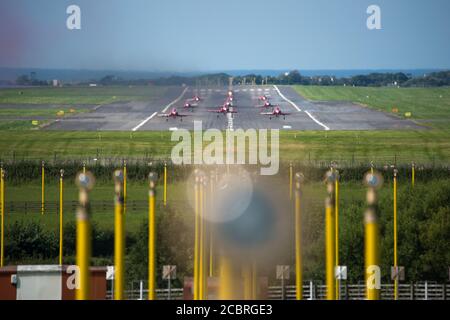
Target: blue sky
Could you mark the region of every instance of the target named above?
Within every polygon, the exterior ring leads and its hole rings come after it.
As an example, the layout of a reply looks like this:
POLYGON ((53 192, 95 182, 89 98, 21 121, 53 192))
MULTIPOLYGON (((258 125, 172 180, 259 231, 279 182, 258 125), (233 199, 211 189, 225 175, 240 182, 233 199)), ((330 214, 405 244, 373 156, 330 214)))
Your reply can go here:
POLYGON ((450 68, 450 1, 445 0, 225 0, 53 0, 2 0, 0 4, 0 67, 25 67, 79 69, 106 69, 160 71, 199 71, 253 69, 388 69, 437 68, 450 68), (66 28, 66 7, 74 3, 81 7, 82 30, 70 31, 66 28), (381 6, 382 30, 368 30, 366 26, 366 9, 371 3, 381 6))

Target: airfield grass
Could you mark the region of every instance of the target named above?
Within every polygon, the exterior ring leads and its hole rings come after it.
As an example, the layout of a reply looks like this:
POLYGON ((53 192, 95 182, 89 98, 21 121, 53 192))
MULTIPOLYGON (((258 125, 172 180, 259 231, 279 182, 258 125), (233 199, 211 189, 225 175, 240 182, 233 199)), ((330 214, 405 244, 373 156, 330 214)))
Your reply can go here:
POLYGON ((56 118, 57 112, 62 111, 66 114, 72 114, 84 112, 88 111, 90 109, 83 108, 79 108, 71 110, 71 108, 64 107, 66 108, 57 108, 59 109, 51 108, 52 109, 44 108, 35 108, 37 109, 30 108, 22 109, 4 108, 0 108, 0 117, 52 117, 56 118))
MULTIPOLYGON (((147 200, 148 192, 148 185, 141 183, 134 183, 130 181, 127 188, 127 201, 129 205, 126 215, 126 231, 134 234, 148 218, 148 210, 130 210, 132 200, 147 200)), ((38 224, 48 231, 57 232, 59 228, 59 210, 53 207, 42 215, 39 208, 35 211, 6 213, 5 220, 8 225, 17 222, 24 223, 34 223, 38 224)), ((193 210, 188 199, 190 194, 186 181, 178 181, 168 184, 168 206, 172 210, 182 213, 183 218, 188 222, 192 222, 193 210)), ((39 180, 18 185, 6 187, 6 210, 9 203, 17 203, 33 201, 40 204, 41 198, 41 188, 39 180)), ((304 185, 303 192, 309 208, 320 213, 322 209, 326 191, 323 183, 312 182, 304 185)), ((364 200, 365 189, 362 183, 341 183, 341 204, 350 203, 355 200, 364 200)), ((101 230, 114 230, 114 211, 92 206, 92 220, 101 230)), ((64 190, 64 224, 75 222, 75 212, 68 203, 77 200, 78 190, 76 186, 68 182, 64 190)), ((90 194, 91 201, 97 201, 101 200, 113 202, 114 196, 114 183, 103 183, 96 185, 90 194)), ((47 203, 59 201, 58 181, 46 184, 45 194, 47 203)), ((160 184, 157 188, 157 212, 162 215, 165 211, 162 195, 162 187, 160 184)), ((285 188, 288 195, 288 184, 282 184, 279 188, 285 188)), ((280 183, 278 178, 277 183, 280 183)))
MULTIPOLYGON (((22 130, 26 130, 37 129, 37 127, 32 124, 32 121, 26 120, 7 120, 1 119, 0 124, 0 131, 10 131, 14 130, 15 131, 22 130)), ((0 135, 3 135, 3 132, 0 132, 0 135)))
MULTIPOLYGON (((425 163, 448 163, 450 156, 450 129, 437 130, 427 129, 415 131, 300 131, 284 131, 280 133, 280 160, 285 161, 310 161, 335 160, 351 162, 383 161, 392 161, 396 159, 398 163, 414 161, 425 163)), ((120 158, 136 159, 153 158, 170 158, 172 147, 178 142, 171 142, 171 132, 105 132, 29 131, 11 131, 5 130, 0 132, 0 158, 4 160, 72 160, 120 158)))
POLYGON ((65 117, 89 111, 87 108, 78 108, 74 109, 65 107, 54 109, 56 108, 16 109, 0 108, 0 130, 29 130, 38 129, 40 125, 48 123, 56 119, 65 117), (64 115, 58 115, 58 111, 63 111, 64 115), (33 124, 33 120, 37 120, 37 124, 33 124))
MULTIPOLYGON (((5 195, 6 211, 8 208, 8 203, 16 203, 33 202, 37 204, 35 211, 28 209, 27 213, 18 211, 8 214, 6 218, 7 223, 22 222, 26 223, 33 222, 39 224, 44 228, 50 231, 57 231, 59 227, 59 209, 55 206, 50 206, 51 203, 55 204, 59 203, 59 190, 58 181, 46 182, 45 193, 45 201, 48 207, 42 216, 39 208, 41 201, 41 186, 38 180, 17 185, 7 186, 5 195)), ((113 205, 114 193, 114 183, 99 182, 94 188, 90 194, 90 199, 94 204, 92 207, 92 220, 100 229, 113 230, 114 226, 114 214, 113 210, 104 209, 102 205, 95 206, 95 201, 106 201, 113 205)), ((148 217, 148 211, 140 209, 135 210, 131 207, 133 200, 147 201, 148 193, 148 185, 143 183, 133 183, 131 180, 127 185, 127 202, 130 206, 127 208, 126 225, 127 231, 134 233, 139 229, 142 224, 148 217)), ((168 204, 172 209, 186 212, 188 207, 183 202, 187 195, 186 183, 182 182, 178 182, 168 186, 168 204)), ((72 202, 78 200, 78 188, 70 181, 66 181, 64 188, 64 223, 75 222, 75 212, 72 207, 72 202)), ((157 208, 160 212, 164 210, 163 203, 163 191, 160 184, 156 189, 157 208)))
POLYGON ((118 101, 140 101, 164 95, 168 87, 158 86, 108 86, 102 87, 68 86, 66 87, 50 87, 28 88, 22 88, 4 89, 0 90, 0 104, 61 104, 65 105, 76 104, 76 105, 85 104, 94 105, 112 103, 118 101))
POLYGON ((301 94, 307 99, 319 101, 349 101, 363 105, 378 110, 392 113, 393 109, 398 109, 397 115, 404 117, 406 113, 411 112, 411 119, 426 120, 424 121, 437 128, 448 128, 450 123, 450 87, 434 88, 414 88, 378 87, 322 86, 294 86, 295 90, 301 94))

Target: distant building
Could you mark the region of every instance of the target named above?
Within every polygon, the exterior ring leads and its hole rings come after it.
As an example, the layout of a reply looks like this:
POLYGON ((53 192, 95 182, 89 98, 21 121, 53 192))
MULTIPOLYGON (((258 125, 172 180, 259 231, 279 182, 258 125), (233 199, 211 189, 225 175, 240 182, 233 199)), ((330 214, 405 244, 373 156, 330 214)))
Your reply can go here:
MULTIPOLYGON (((73 266, 45 265, 20 265, 18 266, 8 266, 0 268, 0 300, 75 300, 75 282, 73 266)), ((90 275, 91 299, 98 300, 102 300, 106 299, 107 282, 106 277, 107 267, 90 267, 90 275)))
POLYGON ((97 84, 95 83, 91 83, 90 82, 89 87, 97 87, 97 84))
POLYGON ((61 85, 60 84, 59 80, 55 79, 51 81, 53 82, 52 83, 53 87, 57 87, 61 85))

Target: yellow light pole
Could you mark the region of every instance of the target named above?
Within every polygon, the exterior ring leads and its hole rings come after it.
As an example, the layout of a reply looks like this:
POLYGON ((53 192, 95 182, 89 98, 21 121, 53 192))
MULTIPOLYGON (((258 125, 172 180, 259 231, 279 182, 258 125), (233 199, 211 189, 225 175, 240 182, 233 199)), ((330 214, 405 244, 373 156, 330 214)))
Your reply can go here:
POLYGON ((1 233, 0 254, 0 267, 4 266, 4 225, 5 208, 4 204, 5 198, 5 190, 4 181, 6 172, 3 168, 3 164, 0 169, 0 200, 1 226, 1 233))
POLYGON ((257 266, 257 265, 255 261, 253 261, 252 264, 252 300, 257 300, 258 298, 258 276, 257 271, 258 273, 257 266))
POLYGON ((59 265, 63 265, 63 184, 64 170, 62 169, 60 170, 59 193, 59 265))
POLYGON ((220 282, 219 287, 219 300, 231 300, 236 298, 233 274, 233 266, 231 260, 223 252, 220 254, 219 263, 220 267, 219 268, 219 277, 220 275, 219 282, 220 282))
POLYGON ((164 186, 163 199, 163 203, 165 207, 167 203, 167 164, 165 161, 164 166, 164 186))
POLYGON ((289 168, 289 196, 290 200, 292 200, 293 186, 293 167, 292 163, 290 163, 289 168))
POLYGON ((127 195, 127 165, 126 161, 124 161, 123 168, 123 212, 125 215, 126 211, 127 195))
POLYGON ((302 226, 301 217, 301 185, 303 181, 303 175, 300 173, 296 173, 295 203, 295 259, 296 267, 295 265, 296 277, 296 300, 303 300, 303 286, 302 267, 301 244, 301 224, 302 226))
POLYGON ((45 163, 46 162, 42 161, 41 168, 41 214, 43 215, 45 212, 45 163))
POLYGON ((412 167, 411 178, 411 182, 413 189, 415 185, 415 164, 416 163, 412 162, 412 167))
POLYGON ((148 260, 149 258, 148 267, 148 292, 149 290, 148 297, 149 300, 156 300, 156 224, 155 203, 155 199, 156 193, 155 189, 157 178, 157 174, 153 172, 149 173, 149 205, 148 228, 148 260))
POLYGON ((249 263, 244 263, 242 267, 242 274, 244 282, 243 284, 244 290, 243 289, 244 296, 243 300, 251 300, 252 298, 252 265, 249 263))
POLYGON ((335 256, 335 234, 334 236, 335 228, 334 203, 334 194, 335 178, 334 174, 331 170, 326 173, 327 191, 328 195, 325 201, 325 238, 326 268, 327 300, 336 300, 335 283, 335 256))
POLYGON ((86 300, 90 299, 90 273, 89 269, 91 256, 91 248, 92 244, 91 237, 91 216, 88 192, 94 187, 95 179, 89 171, 85 173, 80 173, 77 175, 76 182, 79 188, 79 203, 76 215, 76 263, 79 269, 79 286, 76 291, 76 300, 86 300))
POLYGON ((124 174, 122 170, 116 170, 114 173, 115 193, 114 204, 115 204, 114 217, 115 222, 114 225, 115 232, 114 243, 114 300, 122 300, 124 291, 124 260, 125 242, 124 219, 124 197, 123 192, 124 174))
MULTIPOLYGON (((395 167, 394 169, 393 176, 393 207, 394 215, 393 219, 394 245, 394 268, 397 272, 398 265, 398 261, 397 242, 398 241, 397 236, 397 177, 398 171, 395 167)), ((396 276, 394 282, 394 300, 398 300, 398 276, 396 276)))
POLYGON ((208 242, 208 236, 209 230, 208 225, 206 221, 206 217, 208 206, 207 208, 208 182, 208 177, 206 174, 203 179, 203 190, 202 194, 203 194, 201 221, 202 225, 202 266, 203 264, 202 271, 202 300, 206 300, 208 296, 208 287, 207 283, 208 277, 208 266, 207 262, 208 254, 207 256, 208 242))
MULTIPOLYGON (((339 171, 336 169, 334 169, 335 179, 335 233, 335 265, 339 267, 339 171)), ((336 299, 339 300, 340 298, 340 281, 336 276, 336 299)))
POLYGON ((373 173, 367 173, 364 178, 364 182, 368 186, 367 195, 367 200, 368 206, 365 212, 364 220, 365 228, 365 270, 366 292, 366 300, 377 300, 380 298, 381 284, 381 273, 379 267, 379 230, 377 212, 377 204, 376 189, 381 187, 382 183, 382 176, 375 172, 373 173))
POLYGON ((86 164, 87 163, 83 162, 83 168, 82 172, 85 173, 86 173, 86 164))
MULTIPOLYGON (((213 231, 213 227, 210 223, 209 228, 209 277, 213 277, 214 275, 214 241, 213 237, 214 237, 213 231)), ((213 180, 214 182, 214 176, 213 172, 211 172, 210 179, 210 187, 209 208, 211 215, 214 208, 213 205, 214 189, 214 185, 213 180)))
POLYGON ((194 300, 199 300, 199 252, 200 247, 199 232, 200 227, 199 204, 199 198, 200 178, 196 172, 194 190, 195 214, 195 223, 194 230, 195 228, 194 251, 194 279, 193 283, 194 291, 194 300))
POLYGON ((204 205, 205 197, 204 193, 205 185, 206 181, 204 176, 202 176, 200 181, 199 200, 199 216, 200 220, 199 239, 200 240, 199 247, 199 299, 204 301, 205 295, 205 240, 205 234, 204 211, 204 205))

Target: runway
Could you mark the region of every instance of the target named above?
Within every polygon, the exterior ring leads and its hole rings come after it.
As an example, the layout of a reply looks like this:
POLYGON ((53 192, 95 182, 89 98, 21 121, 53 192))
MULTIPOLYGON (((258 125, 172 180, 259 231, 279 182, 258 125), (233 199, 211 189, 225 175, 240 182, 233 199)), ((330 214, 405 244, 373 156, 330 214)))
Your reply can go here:
POLYGON ((185 88, 179 87, 168 87, 167 92, 163 98, 156 98, 149 101, 136 101, 123 103, 121 102, 92 107, 90 112, 75 115, 56 120, 46 127, 45 130, 60 130, 83 131, 130 131, 155 112, 160 112, 164 106, 174 101, 183 94, 185 88))
POLYGON ((311 102, 300 95, 292 88, 288 86, 269 86, 233 86, 235 114, 216 114, 207 110, 217 110, 225 101, 228 91, 228 87, 214 88, 195 88, 188 87, 172 88, 164 98, 146 102, 138 102, 118 103, 101 106, 90 112, 58 120, 47 127, 46 130, 96 130, 139 131, 187 129, 192 130, 194 121, 202 121, 202 129, 245 129, 316 130, 378 130, 421 129, 422 127, 409 120, 400 118, 390 114, 374 110, 348 102, 311 102), (278 118, 261 115, 260 112, 270 112, 273 108, 257 108, 264 103, 257 98, 265 94, 269 99, 272 105, 279 105, 282 111, 289 114, 278 118), (201 101, 191 109, 183 109, 185 101, 195 95, 201 96, 201 101), (184 118, 164 118, 161 114, 170 112, 174 107, 184 118))

